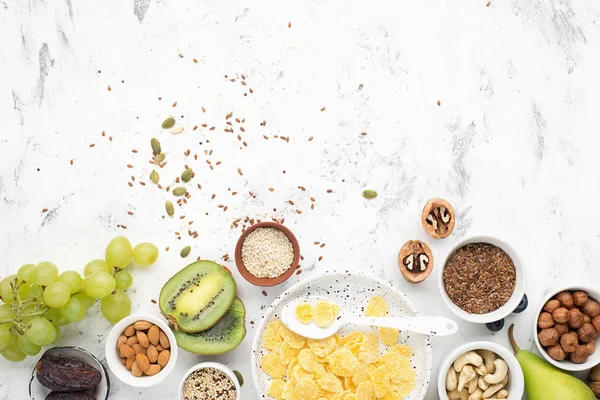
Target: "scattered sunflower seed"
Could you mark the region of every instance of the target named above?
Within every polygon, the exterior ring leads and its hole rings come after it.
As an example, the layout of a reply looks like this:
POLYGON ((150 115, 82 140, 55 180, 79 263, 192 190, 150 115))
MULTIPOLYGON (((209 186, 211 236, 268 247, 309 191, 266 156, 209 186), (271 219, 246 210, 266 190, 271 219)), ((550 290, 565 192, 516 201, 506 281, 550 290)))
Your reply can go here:
POLYGON ((158 184, 160 177, 157 171, 153 170, 150 175, 150 179, 154 184, 158 184))
POLYGON ((168 129, 172 128, 175 124, 175 118, 171 117, 169 117, 163 121, 162 126, 163 129, 168 129))
POLYGON ((183 132, 184 131, 184 127, 180 125, 181 126, 177 126, 172 129, 171 128, 171 133, 174 134, 179 134, 183 132))
POLYGON ((181 175, 181 180, 184 182, 188 182, 192 179, 193 175, 193 171, 191 168, 187 168, 181 175))
POLYGON ((239 371, 235 370, 233 372, 234 374, 237 378, 239 382, 241 388, 242 385, 243 387, 244 380, 242 375, 239 371))
POLYGON ((168 200, 167 200, 165 204, 165 208, 167 213, 169 216, 173 216, 174 214, 174 206, 172 202, 168 200))
POLYGON ((161 163, 164 161, 166 156, 165 153, 161 153, 157 155, 154 160, 155 164, 159 165, 161 163))
POLYGON ((183 248, 180 253, 180 256, 183 258, 187 257, 191 251, 191 247, 189 246, 187 246, 183 248))
POLYGON ((158 155, 161 154, 161 147, 160 143, 156 138, 152 138, 151 141, 151 146, 154 154, 158 155))
POLYGON ((377 197, 377 192, 373 190, 367 190, 363 191, 363 197, 367 199, 373 199, 377 197))
POLYGON ((178 187, 174 189, 173 190, 173 195, 178 196, 183 196, 187 193, 187 189, 183 187, 178 187))

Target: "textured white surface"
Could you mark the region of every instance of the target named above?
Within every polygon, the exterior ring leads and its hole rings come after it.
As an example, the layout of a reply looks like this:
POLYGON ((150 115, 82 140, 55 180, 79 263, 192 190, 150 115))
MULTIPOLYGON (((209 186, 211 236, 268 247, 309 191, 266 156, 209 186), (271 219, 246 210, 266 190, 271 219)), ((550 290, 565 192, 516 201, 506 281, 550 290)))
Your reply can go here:
MULTIPOLYGON (((184 245, 194 246, 191 256, 217 260, 225 253, 232 254, 239 231, 229 229, 233 219, 247 215, 284 217, 300 241, 303 273, 281 286, 264 290, 245 283, 234 270, 250 321, 255 320, 278 294, 301 278, 330 269, 351 269, 380 276, 406 292, 423 314, 451 315, 440 300, 435 275, 415 287, 405 283, 396 266, 397 252, 407 239, 425 239, 439 260, 462 237, 478 234, 496 235, 513 245, 521 254, 527 269, 529 300, 534 306, 551 287, 572 276, 589 283, 600 282, 598 217, 594 202, 600 196, 597 116, 600 81, 600 4, 592 1, 544 0, 474 1, 413 2, 273 1, 80 1, 0 0, 0 160, 0 275, 5 276, 25 263, 51 259, 62 269, 82 269, 86 261, 100 256, 110 237, 125 233, 135 242, 149 240, 170 248, 151 269, 135 271, 134 311, 158 313, 150 298, 156 298, 163 282, 186 263, 177 254, 184 245), (149 139, 157 135, 170 155, 162 175, 163 183, 181 173, 185 148, 200 156, 190 162, 203 189, 195 191, 184 213, 200 237, 175 239, 185 222, 160 218, 167 193, 137 183, 148 178, 149 139), (433 195, 449 199, 460 217, 454 234, 444 241, 429 240, 419 223, 421 207, 433 195), (246 118, 245 148, 233 134, 223 132, 226 113, 246 118), (168 114, 183 115, 185 131, 176 137, 159 129, 160 123, 168 114), (255 93, 244 98, 244 86, 224 80, 223 76, 244 73, 255 93), (379 198, 367 202, 359 194, 366 188, 378 190, 379 198), (203 150, 215 150, 209 160, 223 163, 210 171, 203 150), (214 132, 190 129, 203 123, 217 126, 214 132), (132 172, 137 178, 133 189, 126 184, 132 172), (271 137, 274 133, 290 137, 289 143, 271 137), (312 244, 314 240, 328 243, 323 249, 312 244), (310 195, 316 199, 316 209, 310 210, 310 195)), ((172 377, 152 389, 128 389, 114 380, 112 399, 172 398, 185 369, 204 358, 182 353, 172 377)), ((102 356, 104 338, 111 326, 92 311, 85 323, 66 329, 61 344, 80 345, 102 356)), ((34 359, 15 365, 0 360, 0 399, 26 399, 26 384, 34 359)), ((491 340, 507 346, 506 331, 491 336, 483 326, 461 323, 461 334, 451 338, 434 338, 434 367, 447 351, 470 340, 491 340)), ((256 400, 250 379, 249 352, 255 325, 248 324, 248 337, 235 352, 215 358, 244 374, 243 399, 256 400)), ((535 307, 507 321, 517 323, 518 338, 524 348, 533 348, 531 324, 535 307)), ((436 397, 433 384, 428 398, 436 397)))

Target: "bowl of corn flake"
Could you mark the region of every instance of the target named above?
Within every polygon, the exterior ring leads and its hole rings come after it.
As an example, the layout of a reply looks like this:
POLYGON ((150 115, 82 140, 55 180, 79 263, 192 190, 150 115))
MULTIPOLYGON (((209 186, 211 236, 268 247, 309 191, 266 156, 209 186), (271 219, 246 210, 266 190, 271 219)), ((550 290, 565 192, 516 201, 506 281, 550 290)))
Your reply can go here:
POLYGON ((398 400, 402 399, 415 400, 424 399, 430 381, 432 366, 432 353, 429 336, 389 329, 350 325, 345 325, 335 335, 323 340, 311 340, 298 335, 286 328, 279 319, 283 307, 290 301, 309 296, 325 296, 346 310, 359 316, 413 316, 419 314, 406 295, 386 282, 379 279, 349 272, 335 272, 306 279, 298 283, 279 296, 265 312, 255 333, 251 357, 252 372, 256 390, 262 399, 309 400, 314 399, 349 400, 372 399, 398 400))

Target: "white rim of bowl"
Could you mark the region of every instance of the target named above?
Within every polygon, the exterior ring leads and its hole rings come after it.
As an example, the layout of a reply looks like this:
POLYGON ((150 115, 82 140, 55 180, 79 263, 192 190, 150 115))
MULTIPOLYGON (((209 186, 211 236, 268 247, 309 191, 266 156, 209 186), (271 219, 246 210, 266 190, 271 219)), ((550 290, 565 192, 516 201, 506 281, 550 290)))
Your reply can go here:
MULTIPOLYGON (((534 330, 534 340, 539 351, 546 360, 560 369, 573 372, 583 371, 594 367, 600 359, 600 349, 597 349, 595 353, 589 356, 587 361, 585 363, 577 364, 574 363, 567 358, 562 361, 558 361, 551 358, 544 347, 539 343, 537 322, 540 314, 543 310, 543 308, 547 301, 555 295, 563 291, 572 291, 581 290, 587 292, 589 297, 593 298, 596 301, 600 301, 600 292, 589 285, 576 283, 572 282, 570 285, 553 288, 542 300, 539 308, 533 322, 534 330)), ((599 338, 595 339, 596 343, 600 340, 600 335, 599 338)))
POLYGON ((483 324, 498 321, 512 314, 521 301, 525 293, 526 281, 526 275, 522 260, 518 252, 510 245, 504 241, 495 237, 481 235, 471 237, 461 241, 450 250, 444 258, 439 272, 438 283, 441 296, 444 302, 455 315, 468 322, 483 324), (458 249, 468 244, 480 242, 488 243, 498 247, 507 253, 515 265, 516 275, 515 289, 509 300, 500 308, 490 313, 484 314, 470 314, 462 309, 452 302, 445 289, 443 275, 446 264, 450 256, 458 249))
MULTIPOLYGON (((343 272, 331 271, 326 271, 322 274, 304 279, 298 282, 277 297, 268 308, 264 311, 253 338, 251 358, 251 369, 256 392, 260 395, 259 388, 259 380, 256 372, 257 368, 255 368, 257 360, 258 345, 260 338, 259 336, 263 329, 266 323, 266 315, 284 301, 286 301, 290 292, 301 286, 323 278, 338 276, 343 277, 349 274, 372 280, 377 283, 388 288, 398 294, 416 316, 420 313, 414 306, 411 300, 402 292, 397 288, 389 283, 377 277, 372 277, 367 275, 347 270, 343 272)), ((430 337, 428 335, 424 335, 426 343, 427 355, 427 369, 425 379, 426 383, 421 392, 417 396, 425 397, 428 387, 431 382, 432 366, 432 349, 430 337)))
POLYGON ((193 366, 186 371, 181 382, 179 386, 178 393, 178 399, 184 400, 183 391, 184 386, 185 382, 190 375, 197 370, 207 368, 213 368, 218 370, 224 373, 231 379, 234 384, 236 388, 236 400, 241 400, 241 388, 238 379, 230 368, 223 364, 215 362, 202 362, 193 366))
POLYGON ((511 351, 496 343, 487 341, 477 341, 465 344, 452 351, 445 357, 440 365, 440 369, 437 383, 439 400, 448 400, 445 384, 446 373, 454 361, 461 355, 472 350, 486 349, 494 352, 508 364, 510 376, 509 384, 512 386, 508 397, 504 400, 521 400, 524 393, 524 378, 522 369, 518 361, 511 351))
POLYGON ((148 387, 153 386, 163 381, 174 370, 178 355, 178 348, 175 336, 166 323, 155 316, 148 314, 136 314, 126 317, 113 326, 106 340, 105 353, 108 366, 111 371, 121 382, 134 387, 148 387), (117 352, 116 343, 126 327, 140 320, 145 320, 151 322, 159 327, 168 337, 170 344, 170 357, 166 367, 157 374, 153 376, 148 376, 136 377, 121 364, 120 357, 117 352))

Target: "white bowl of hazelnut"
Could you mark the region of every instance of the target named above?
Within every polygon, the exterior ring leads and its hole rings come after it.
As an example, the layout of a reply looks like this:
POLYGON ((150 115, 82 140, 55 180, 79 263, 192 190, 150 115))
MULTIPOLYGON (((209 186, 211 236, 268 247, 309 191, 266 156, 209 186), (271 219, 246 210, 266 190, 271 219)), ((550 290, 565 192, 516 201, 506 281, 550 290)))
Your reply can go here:
POLYGON ((534 322, 535 341, 539 350, 546 360, 559 368, 570 371, 581 371, 586 370, 600 363, 600 350, 595 350, 600 331, 600 292, 590 286, 584 285, 572 285, 551 292, 543 299, 537 318, 534 322))

